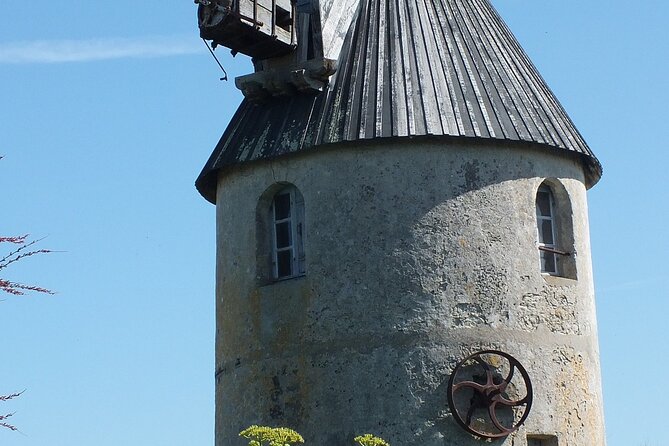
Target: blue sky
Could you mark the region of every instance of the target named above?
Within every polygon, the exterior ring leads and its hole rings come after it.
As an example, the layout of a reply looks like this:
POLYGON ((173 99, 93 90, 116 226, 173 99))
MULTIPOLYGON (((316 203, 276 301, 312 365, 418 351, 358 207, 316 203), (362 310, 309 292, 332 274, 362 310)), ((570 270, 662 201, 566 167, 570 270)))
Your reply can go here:
MULTIPOLYGON (((214 208, 197 194, 192 184, 242 97, 231 82, 219 82, 219 70, 198 38, 194 4, 190 0, 147 2, 120 0, 109 2, 34 0, 0 2, 0 155, 1 235, 29 234, 46 238, 40 245, 63 252, 29 259, 8 272, 12 278, 58 290, 55 296, 4 297, 0 304, 0 394, 27 389, 18 400, 0 405, 0 412, 14 411, 21 433, 0 430, 0 444, 20 446, 137 445, 175 446, 213 444, 214 208)), ((669 47, 665 30, 669 9, 665 2, 650 0, 639 2, 497 0, 493 1, 604 165, 604 177, 589 195, 608 442, 609 446, 663 446, 664 369, 669 368, 666 325, 669 308, 663 260, 669 247, 666 225, 669 209, 665 128, 667 120, 669 47)), ((249 60, 218 51, 231 78, 251 72, 249 60)))

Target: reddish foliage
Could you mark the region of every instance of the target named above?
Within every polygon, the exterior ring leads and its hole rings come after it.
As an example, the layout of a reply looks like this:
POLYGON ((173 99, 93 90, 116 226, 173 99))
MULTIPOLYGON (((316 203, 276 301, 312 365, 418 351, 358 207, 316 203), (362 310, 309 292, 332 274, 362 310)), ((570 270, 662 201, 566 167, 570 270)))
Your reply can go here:
MULTIPOLYGON (((28 257, 40 254, 45 254, 53 251, 45 249, 29 249, 41 240, 36 240, 28 241, 28 235, 22 236, 8 237, 0 236, 0 243, 8 243, 18 245, 2 258, 0 258, 0 270, 2 270, 10 265, 28 257)), ((0 278, 0 290, 14 295, 23 295, 27 292, 31 291, 49 294, 53 294, 53 292, 47 289, 41 287, 14 282, 0 278)))
POLYGON ((10 424, 3 421, 4 420, 12 416, 13 414, 14 413, 10 414, 4 415, 0 415, 0 427, 3 427, 11 430, 14 431, 18 430, 15 426, 10 424))
POLYGON ((11 237, 6 237, 0 236, 0 243, 5 242, 13 243, 16 244, 20 244, 24 243, 28 236, 24 235, 25 236, 11 237))
MULTIPOLYGON (((40 240, 28 241, 28 234, 22 236, 8 237, 0 236, 0 244, 5 243, 16 245, 10 252, 0 259, 0 271, 12 264, 28 257, 40 254, 50 253, 50 250, 42 249, 29 249, 40 240)), ((44 288, 32 285, 27 285, 0 278, 0 290, 13 295, 23 295, 30 291, 49 294, 55 294, 51 291, 44 288)), ((18 430, 15 426, 7 422, 7 419, 11 417, 13 413, 4 415, 0 415, 0 428, 5 428, 14 431, 18 430)), ((0 402, 8 401, 19 396, 23 392, 7 395, 0 395, 0 402)))
MULTIPOLYGON (((5 243, 15 245, 4 257, 0 258, 0 271, 6 268, 10 265, 28 257, 40 254, 50 253, 52 251, 45 249, 30 249, 41 240, 35 240, 29 241, 27 234, 20 236, 0 236, 0 244, 5 243)), ((32 285, 27 285, 0 278, 0 290, 13 295, 23 295, 30 291, 48 294, 55 294, 51 291, 44 288, 32 285)), ((6 428, 16 432, 17 427, 5 421, 14 414, 12 413, 4 415, 0 415, 0 428, 6 428)), ((21 395, 22 392, 8 395, 0 395, 0 402, 8 401, 21 395)))
MULTIPOLYGON (((19 430, 13 425, 7 422, 6 420, 14 415, 13 413, 4 415, 0 415, 0 427, 4 427, 13 431, 19 430)), ((6 401, 20 396, 24 392, 19 392, 21 393, 17 393, 9 395, 0 395, 0 401, 6 401)))

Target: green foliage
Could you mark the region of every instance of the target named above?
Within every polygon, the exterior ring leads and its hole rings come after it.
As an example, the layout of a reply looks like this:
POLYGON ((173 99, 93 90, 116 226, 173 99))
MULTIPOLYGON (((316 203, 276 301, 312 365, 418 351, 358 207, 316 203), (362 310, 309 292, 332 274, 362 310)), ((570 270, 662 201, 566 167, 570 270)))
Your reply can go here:
POLYGON ((239 436, 250 440, 249 446, 290 446, 297 443, 304 443, 302 436, 298 433, 291 429, 282 427, 275 428, 253 425, 240 432, 239 436))
MULTIPOLYGON (((252 425, 239 433, 239 436, 250 440, 248 446, 291 446, 298 443, 304 443, 303 437, 298 433, 292 429, 281 427, 274 428, 265 426, 252 425)), ((355 441, 361 446, 391 446, 386 441, 371 434, 363 434, 365 435, 355 437, 355 441)))
POLYGON ((364 446, 391 446, 386 441, 381 438, 374 436, 371 434, 366 434, 356 437, 354 439, 359 445, 364 446))

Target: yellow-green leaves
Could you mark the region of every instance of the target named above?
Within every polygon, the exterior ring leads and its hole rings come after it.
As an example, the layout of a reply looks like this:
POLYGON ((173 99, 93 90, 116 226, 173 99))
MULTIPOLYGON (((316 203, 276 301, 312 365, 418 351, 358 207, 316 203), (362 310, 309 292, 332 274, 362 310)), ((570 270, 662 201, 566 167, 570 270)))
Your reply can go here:
MULTIPOLYGON (((253 425, 239 433, 239 436, 250 440, 248 446, 291 446, 298 443, 304 443, 303 437, 298 433, 292 429, 281 427, 274 428, 266 426, 253 425)), ((391 446, 386 441, 371 434, 363 434, 365 435, 355 437, 355 441, 361 446, 391 446)))
POLYGON ((240 432, 239 436, 250 439, 249 446, 291 446, 297 443, 304 443, 302 436, 293 430, 288 428, 279 427, 275 428, 264 426, 253 425, 240 432))
POLYGON ((364 446, 391 446, 386 441, 381 438, 374 436, 371 434, 366 434, 356 437, 354 439, 359 445, 364 446))

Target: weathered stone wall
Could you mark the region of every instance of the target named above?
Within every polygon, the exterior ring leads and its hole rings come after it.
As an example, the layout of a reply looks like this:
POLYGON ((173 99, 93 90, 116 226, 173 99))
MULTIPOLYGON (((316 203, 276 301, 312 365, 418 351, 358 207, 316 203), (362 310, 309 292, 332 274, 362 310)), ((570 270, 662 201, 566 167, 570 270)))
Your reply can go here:
POLYGON ((556 151, 411 140, 388 142, 360 149, 342 146, 273 161, 248 164, 220 174, 217 199, 217 241, 216 446, 242 444, 236 433, 252 423, 289 426, 302 433, 310 445, 350 445, 355 434, 370 432, 386 438, 394 446, 476 445, 482 443, 459 428, 451 417, 446 397, 447 380, 455 364, 478 349, 493 348, 509 352, 525 365, 533 381, 536 399, 530 417, 518 434, 491 444, 526 446, 526 434, 557 434, 561 446, 597 446, 605 444, 585 187, 581 163, 556 151), (307 276, 269 284, 257 275, 256 240, 258 199, 276 182, 288 182, 300 189, 305 201, 307 276), (545 178, 558 178, 572 202, 576 280, 542 276, 536 242, 535 192, 545 178))

